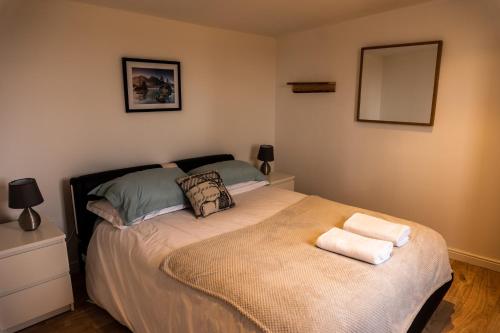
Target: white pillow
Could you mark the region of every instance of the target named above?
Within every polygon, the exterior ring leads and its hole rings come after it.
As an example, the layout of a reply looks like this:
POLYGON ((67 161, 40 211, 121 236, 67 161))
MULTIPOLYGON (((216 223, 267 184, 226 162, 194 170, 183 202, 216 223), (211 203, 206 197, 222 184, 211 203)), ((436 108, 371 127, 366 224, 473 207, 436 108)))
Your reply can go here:
MULTIPOLYGON (((108 200, 104 199, 93 201, 89 201, 87 204, 87 210, 88 210, 110 223, 115 227, 119 229, 124 229, 128 228, 120 216, 118 212, 111 204, 108 200)), ((230 195, 237 195, 243 193, 268 185, 269 181, 248 181, 226 186, 226 187, 230 195)), ((188 207, 182 204, 154 211, 144 216, 133 221, 131 225, 137 224, 143 221, 151 219, 157 216, 173 212, 187 208, 188 207)))
MULTIPOLYGON (((128 227, 124 221, 123 221, 118 212, 111 204, 108 200, 104 199, 93 201, 89 201, 87 204, 87 210, 88 210, 102 218, 104 220, 110 223, 115 227, 119 229, 125 229, 128 227)), ((170 207, 154 211, 144 216, 133 221, 131 225, 137 224, 143 221, 151 219, 157 216, 165 214, 184 209, 187 205, 182 204, 180 205, 172 206, 170 207)))
POLYGON ((172 162, 166 162, 161 164, 162 168, 176 168, 178 167, 176 163, 172 162))
POLYGON ((226 186, 226 187, 228 191, 232 196, 246 192, 268 185, 270 183, 267 181, 247 181, 245 182, 237 183, 232 185, 226 186))

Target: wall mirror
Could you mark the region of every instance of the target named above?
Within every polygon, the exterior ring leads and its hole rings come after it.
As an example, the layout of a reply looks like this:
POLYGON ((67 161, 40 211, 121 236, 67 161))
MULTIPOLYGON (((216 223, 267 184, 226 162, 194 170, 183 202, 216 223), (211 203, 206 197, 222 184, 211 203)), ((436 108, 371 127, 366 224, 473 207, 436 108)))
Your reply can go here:
POLYGON ((416 125, 432 126, 434 121, 435 105, 442 47, 442 41, 425 42, 391 45, 366 47, 361 49, 361 56, 358 93, 357 121, 416 125))

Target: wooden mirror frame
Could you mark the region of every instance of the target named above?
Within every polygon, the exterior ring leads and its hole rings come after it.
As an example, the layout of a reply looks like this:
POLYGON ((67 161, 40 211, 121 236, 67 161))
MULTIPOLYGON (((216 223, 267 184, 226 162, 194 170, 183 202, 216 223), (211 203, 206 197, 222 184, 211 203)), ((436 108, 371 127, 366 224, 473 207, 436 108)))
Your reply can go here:
POLYGON ((360 69, 359 73, 357 105, 357 121, 362 122, 380 123, 409 125, 426 126, 433 126, 434 122, 436 101, 437 97, 439 77, 443 40, 436 40, 434 41, 429 41, 409 43, 397 44, 382 45, 366 47, 361 48, 360 69), (430 121, 428 123, 412 122, 391 121, 387 120, 378 120, 360 119, 361 91, 363 71, 363 59, 365 51, 369 50, 387 48, 403 47, 423 45, 427 45, 430 44, 435 44, 438 46, 436 60, 433 94, 432 101, 430 121))

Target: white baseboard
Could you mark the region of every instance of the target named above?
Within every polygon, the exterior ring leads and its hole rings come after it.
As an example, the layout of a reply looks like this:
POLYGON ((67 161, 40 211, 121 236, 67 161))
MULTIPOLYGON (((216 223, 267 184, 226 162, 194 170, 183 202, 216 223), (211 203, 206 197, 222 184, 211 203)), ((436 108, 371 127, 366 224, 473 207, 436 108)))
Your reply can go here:
POLYGON ((489 269, 500 272, 500 260, 492 258, 477 255, 472 253, 457 249, 453 248, 448 248, 449 256, 452 260, 453 259, 471 264, 489 269))

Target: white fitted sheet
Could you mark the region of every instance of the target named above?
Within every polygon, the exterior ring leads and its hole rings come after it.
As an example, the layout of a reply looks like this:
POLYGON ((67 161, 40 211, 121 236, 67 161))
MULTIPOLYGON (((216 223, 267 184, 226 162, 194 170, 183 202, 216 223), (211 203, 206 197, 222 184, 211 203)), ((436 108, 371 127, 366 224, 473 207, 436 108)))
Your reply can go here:
POLYGON ((196 219, 189 210, 185 210, 163 215, 122 230, 115 229, 108 223, 101 223, 97 226, 88 248, 86 270, 87 290, 90 298, 97 304, 105 309, 117 320, 135 332, 260 332, 254 324, 226 304, 181 284, 165 275, 159 268, 160 263, 170 251, 191 243, 257 223, 302 199, 305 195, 298 193, 267 186, 234 196, 236 206, 232 209, 217 213, 203 219, 196 219))
MULTIPOLYGON (((188 209, 160 216, 123 230, 116 229, 110 223, 99 223, 88 247, 86 272, 87 290, 91 299, 109 312, 112 316, 135 332, 261 332, 255 324, 224 302, 182 284, 164 274, 159 268, 166 255, 177 248, 211 237, 258 223, 287 207, 303 199, 306 195, 268 186, 234 196, 236 207, 197 220, 188 209)), ((440 258, 435 274, 436 283, 430 281, 425 290, 435 290, 451 277, 451 269, 448 263, 447 249, 444 242, 427 251, 419 251, 430 244, 423 238, 414 244, 417 257, 430 251, 440 258)), ((425 254, 413 264, 417 265, 427 265, 425 254)), ((420 309, 423 304, 414 309, 413 318, 420 309)), ((352 214, 352 207, 344 206, 352 214)), ((407 294, 400 297, 415 297, 407 294)), ((389 299, 386 301, 402 301, 389 299)), ((404 322, 405 327, 410 325, 404 322)))

